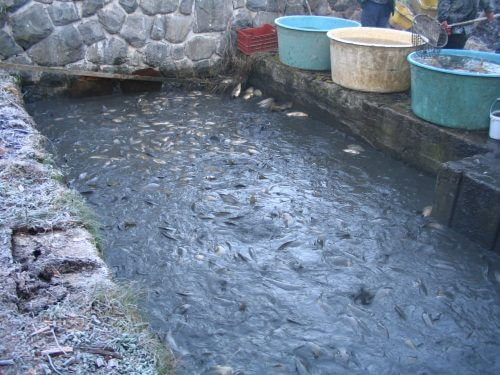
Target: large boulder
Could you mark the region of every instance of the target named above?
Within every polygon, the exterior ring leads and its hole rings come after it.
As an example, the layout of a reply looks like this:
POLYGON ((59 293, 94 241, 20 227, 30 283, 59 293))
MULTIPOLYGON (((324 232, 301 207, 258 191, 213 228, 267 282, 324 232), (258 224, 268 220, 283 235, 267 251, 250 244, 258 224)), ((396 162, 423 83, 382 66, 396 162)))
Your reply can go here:
POLYGON ((119 2, 123 9, 128 13, 132 13, 137 9, 138 5, 138 1, 136 0, 119 0, 119 2))
POLYGON ((264 24, 269 24, 274 25, 274 20, 279 17, 279 13, 263 11, 262 12, 258 12, 254 19, 253 24, 255 26, 260 26, 264 24))
POLYGON ((166 18, 166 33, 165 37, 169 42, 174 43, 179 43, 184 41, 191 30, 192 20, 191 16, 173 15, 167 15, 166 18))
POLYGON ((114 34, 119 32, 124 22, 126 17, 126 13, 121 7, 116 4, 112 4, 104 9, 101 9, 98 13, 98 18, 100 22, 103 26, 109 33, 114 34))
POLYGON ((75 21, 79 19, 78 12, 75 5, 71 2, 58 2, 52 4, 48 9, 49 14, 54 24, 58 26, 65 25, 75 21))
POLYGON ((165 29, 166 31, 165 25, 165 21, 164 16, 156 16, 154 19, 151 30, 150 34, 150 38, 154 40, 160 40, 164 38, 165 36, 165 29))
POLYGON ((233 9, 239 9, 244 7, 246 2, 246 0, 232 0, 233 4, 233 9))
POLYGON ((179 4, 179 0, 141 0, 140 6, 144 13, 148 15, 152 15, 161 14, 171 13, 177 10, 179 4))
POLYGON ((309 0, 309 3, 313 13, 317 15, 327 15, 331 14, 332 11, 330 6, 328 0, 309 0))
POLYGON ((134 47, 138 48, 144 46, 146 41, 149 36, 150 31, 151 27, 151 22, 150 17, 146 16, 142 14, 134 14, 128 16, 125 22, 121 31, 121 35, 128 43, 134 47))
POLYGON ((226 0, 196 0, 195 3, 196 20, 194 30, 197 33, 216 31, 222 31, 227 28, 229 19, 232 13, 232 3, 226 0))
POLYGON ((9 12, 14 12, 18 9, 20 8, 27 3, 28 3, 29 0, 3 0, 3 3, 6 8, 9 12))
POLYGON ((87 59, 91 62, 98 64, 111 65, 121 65, 127 61, 128 46, 125 42, 113 36, 112 38, 101 41, 91 46, 87 51, 87 59))
POLYGON ((23 49, 15 43, 14 39, 6 32, 4 30, 0 30, 0 59, 2 60, 23 52, 23 49))
MULTIPOLYGON (((287 1, 285 0, 268 0, 268 4, 266 9, 265 10, 269 12, 282 12, 285 8, 287 1)), ((290 1, 289 1, 290 3, 292 2, 290 1)))
POLYGON ((12 31, 14 38, 19 45, 26 49, 42 40, 52 32, 53 28, 50 18, 42 4, 34 3, 36 4, 31 5, 25 10, 19 13, 17 13, 11 16, 11 21, 12 31))
POLYGON ((196 36, 189 40, 186 44, 186 56, 190 58, 192 61, 196 61, 210 58, 215 51, 217 47, 217 41, 214 37, 206 36, 196 36))
POLYGON ((172 46, 171 51, 171 58, 176 61, 185 58, 185 49, 184 45, 180 44, 172 46))
POLYGON ((104 6, 107 2, 107 0, 83 0, 82 7, 82 16, 84 17, 88 17, 93 15, 99 10, 104 7, 104 6))
POLYGON ((263 11, 267 10, 267 0, 247 0, 247 8, 253 11, 263 11))
POLYGON ((159 42, 152 42, 147 45, 145 49, 145 62, 149 65, 153 67, 161 67, 167 65, 171 55, 170 46, 166 44, 159 42))
POLYGON ((252 17, 251 13, 248 9, 244 8, 240 8, 242 9, 236 9, 234 12, 232 23, 232 28, 235 29, 243 28, 252 27, 252 17))
POLYGON ((190 15, 192 12, 194 0, 181 0, 179 7, 179 12, 182 14, 186 15, 190 15))
POLYGON ((51 35, 31 48, 28 52, 28 54, 35 63, 46 66, 61 66, 80 60, 84 57, 83 44, 82 37, 76 28, 72 24, 58 29, 51 35))
POLYGON ((78 29, 82 37, 83 42, 87 45, 90 45, 105 38, 104 31, 100 23, 96 20, 90 20, 79 24, 78 29))

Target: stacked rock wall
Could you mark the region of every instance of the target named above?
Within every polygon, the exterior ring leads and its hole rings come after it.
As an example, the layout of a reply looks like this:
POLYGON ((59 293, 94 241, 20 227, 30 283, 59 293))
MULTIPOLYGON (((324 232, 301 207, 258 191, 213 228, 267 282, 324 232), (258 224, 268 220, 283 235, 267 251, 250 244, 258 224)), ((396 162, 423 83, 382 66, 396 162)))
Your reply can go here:
MULTIPOLYGON (((0 59, 18 63, 109 71, 129 71, 150 66, 160 68, 165 71, 196 70, 213 66, 220 61, 228 44, 230 31, 238 28, 256 26, 265 23, 271 23, 277 17, 284 14, 305 14, 307 10, 306 1, 298 0, 82 0, 75 1, 58 0, 2 0, 0 4, 0 59)), ((314 14, 343 16, 336 9, 348 10, 354 7, 356 0, 308 0, 314 14), (337 7, 341 1, 344 5, 337 7)))

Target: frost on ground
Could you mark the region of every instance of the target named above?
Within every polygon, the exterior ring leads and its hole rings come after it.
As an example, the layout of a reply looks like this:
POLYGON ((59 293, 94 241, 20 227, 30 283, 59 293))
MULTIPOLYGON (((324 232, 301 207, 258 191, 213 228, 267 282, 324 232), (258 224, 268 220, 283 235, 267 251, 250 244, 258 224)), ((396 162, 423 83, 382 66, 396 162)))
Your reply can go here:
POLYGON ((169 352, 150 332, 146 323, 140 318, 130 293, 111 282, 105 265, 97 253, 97 225, 81 198, 62 184, 60 172, 53 167, 49 156, 44 150, 44 140, 34 127, 33 120, 24 110, 18 87, 12 77, 0 75, 0 374, 146 374, 169 373, 173 367, 169 352))

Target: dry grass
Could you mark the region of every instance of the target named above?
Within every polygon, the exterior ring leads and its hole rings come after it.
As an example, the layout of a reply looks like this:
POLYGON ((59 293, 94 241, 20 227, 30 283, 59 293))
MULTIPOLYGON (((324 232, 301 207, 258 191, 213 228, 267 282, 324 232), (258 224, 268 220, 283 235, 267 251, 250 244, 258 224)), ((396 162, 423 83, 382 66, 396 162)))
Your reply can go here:
MULTIPOLYGON (((21 331, 18 327, 33 326, 33 331, 50 319, 58 328, 57 335, 62 342, 75 348, 79 345, 103 345, 112 348, 122 356, 114 368, 95 366, 99 356, 79 350, 75 357, 77 362, 71 365, 64 363, 65 356, 53 357, 53 365, 60 369, 72 368, 72 372, 78 374, 94 373, 99 374, 172 374, 174 366, 172 355, 149 330, 149 325, 142 319, 136 304, 136 292, 130 287, 106 282, 93 292, 89 289, 75 289, 63 300, 37 315, 21 315, 15 312, 7 316, 12 332, 17 332, 15 349, 10 353, 23 368, 49 369, 45 359, 34 354, 34 347, 43 349, 54 345, 50 335, 30 336, 28 331, 21 331)), ((15 79, 0 75, 0 120, 0 171, 0 228, 11 230, 28 230, 36 233, 84 226, 93 236, 98 247, 100 242, 97 220, 81 196, 63 184, 63 176, 53 164, 51 157, 44 151, 45 139, 38 132, 30 116, 26 114, 15 79)))
POLYGON ((143 348, 153 356, 155 367, 160 375, 169 375, 174 373, 175 365, 175 361, 172 353, 166 346, 160 343, 159 339, 152 334, 148 324, 137 307, 141 295, 139 290, 136 285, 128 284, 117 287, 105 287, 96 291, 91 304, 92 310, 102 317, 119 317, 119 319, 112 319, 111 325, 120 332, 137 336, 143 348))

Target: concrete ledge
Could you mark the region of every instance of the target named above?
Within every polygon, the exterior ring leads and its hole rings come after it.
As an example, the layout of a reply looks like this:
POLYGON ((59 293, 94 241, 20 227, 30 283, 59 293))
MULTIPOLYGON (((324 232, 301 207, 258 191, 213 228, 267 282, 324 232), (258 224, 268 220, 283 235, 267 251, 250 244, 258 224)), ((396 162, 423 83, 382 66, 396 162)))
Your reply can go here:
POLYGON ((479 155, 454 162, 449 162, 444 164, 437 178, 434 208, 434 217, 440 222, 453 228, 467 237, 500 254, 500 154, 479 155))
POLYGON ((330 81, 329 73, 318 73, 302 71, 283 65, 275 55, 261 55, 256 61, 250 80, 251 84, 263 88, 271 94, 287 98, 308 111, 312 115, 321 118, 333 126, 340 127, 352 134, 362 138, 374 146, 424 171, 437 175, 442 163, 500 149, 500 145, 488 140, 486 131, 472 132, 443 128, 417 118, 411 111, 409 93, 387 94, 363 93, 343 88, 330 81))

